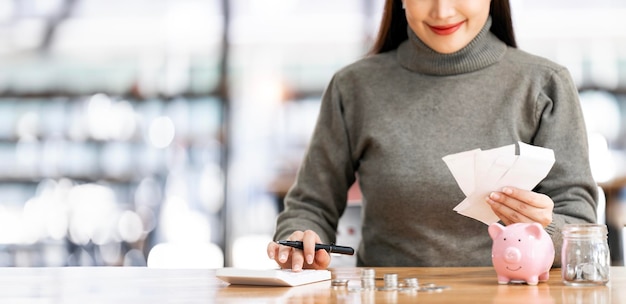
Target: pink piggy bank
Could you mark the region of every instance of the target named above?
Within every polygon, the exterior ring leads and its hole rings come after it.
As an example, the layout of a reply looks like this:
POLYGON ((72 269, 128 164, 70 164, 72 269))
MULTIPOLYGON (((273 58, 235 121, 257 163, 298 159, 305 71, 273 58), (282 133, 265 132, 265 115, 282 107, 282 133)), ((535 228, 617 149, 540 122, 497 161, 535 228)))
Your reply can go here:
POLYGON ((493 241, 492 252, 492 260, 497 276, 499 284, 506 284, 511 281, 520 282, 525 282, 529 285, 535 285, 540 281, 547 281, 549 278, 549 271, 554 261, 555 253, 554 245, 550 237, 539 223, 517 223, 506 226, 506 227, 498 223, 493 223, 488 227, 488 231, 493 241))

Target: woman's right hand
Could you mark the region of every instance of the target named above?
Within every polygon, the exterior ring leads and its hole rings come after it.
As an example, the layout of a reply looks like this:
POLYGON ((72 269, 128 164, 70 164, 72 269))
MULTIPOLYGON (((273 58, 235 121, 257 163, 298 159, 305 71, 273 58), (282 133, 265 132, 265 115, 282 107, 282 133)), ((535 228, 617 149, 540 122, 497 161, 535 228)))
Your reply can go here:
POLYGON ((290 241, 302 241, 304 249, 303 250, 281 245, 275 242, 271 242, 268 244, 267 251, 269 258, 275 260, 282 269, 291 269, 294 271, 299 271, 303 269, 327 269, 331 260, 330 254, 324 250, 319 250, 315 251, 315 243, 321 243, 321 240, 318 234, 311 230, 307 230, 305 231, 295 231, 286 239, 290 241))

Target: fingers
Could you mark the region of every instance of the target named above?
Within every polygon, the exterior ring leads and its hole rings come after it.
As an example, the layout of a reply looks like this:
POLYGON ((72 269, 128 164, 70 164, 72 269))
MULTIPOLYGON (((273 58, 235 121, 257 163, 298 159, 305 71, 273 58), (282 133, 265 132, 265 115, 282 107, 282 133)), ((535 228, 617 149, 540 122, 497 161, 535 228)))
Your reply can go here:
POLYGON ((551 223, 554 204, 550 198, 543 194, 511 187, 504 187, 501 192, 493 192, 485 199, 489 204, 496 215, 502 220, 504 224, 509 224, 521 222, 537 222, 541 224, 545 227, 551 223))
POLYGON ((322 243, 318 234, 311 230, 306 230, 305 232, 297 231, 291 234, 287 239, 291 241, 301 241, 303 244, 303 249, 299 249, 280 245, 274 242, 268 243, 267 252, 268 256, 277 262, 281 268, 290 268, 294 271, 299 271, 305 268, 322 269, 326 269, 330 263, 330 254, 324 250, 315 251, 315 243, 322 243))
POLYGON ((321 240, 317 234, 311 230, 305 230, 302 240, 304 249, 303 250, 303 257, 307 264, 313 264, 316 252, 315 251, 315 243, 321 243, 321 240))
POLYGON ((267 247, 267 254, 270 259, 275 260, 276 260, 276 258, 279 246, 277 243, 272 241, 272 242, 269 243, 267 247))
POLYGON ((506 187, 502 189, 502 193, 509 197, 517 200, 524 203, 525 207, 527 205, 538 208, 546 208, 554 203, 545 195, 531 191, 523 190, 511 187, 506 187))
POLYGON ((330 263, 331 261, 331 256, 327 251, 323 250, 319 250, 315 252, 314 264, 313 262, 312 267, 312 268, 317 269, 326 269, 330 263))
POLYGON ((500 218, 505 225, 509 225, 514 223, 518 223, 527 222, 525 223, 535 222, 532 219, 522 214, 503 205, 497 204, 494 206, 492 206, 492 209, 496 215, 500 218))
MULTIPOLYGON (((298 271, 302 269, 303 261, 303 251, 290 247, 286 246, 279 246, 278 257, 278 261, 282 268, 290 268, 295 271, 298 271)), ((302 241, 304 233, 301 231, 295 231, 286 239, 293 241, 302 241)), ((304 246, 304 240, 303 243, 304 246)))

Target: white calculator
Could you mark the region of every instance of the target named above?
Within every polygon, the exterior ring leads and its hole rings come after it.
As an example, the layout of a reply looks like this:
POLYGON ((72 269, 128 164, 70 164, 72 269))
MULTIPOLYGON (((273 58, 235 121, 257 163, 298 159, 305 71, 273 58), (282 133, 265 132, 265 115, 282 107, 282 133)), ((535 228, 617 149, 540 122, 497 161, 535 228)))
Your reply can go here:
POLYGON ((255 285, 276 286, 297 286, 331 279, 331 272, 328 270, 321 270, 305 269, 299 272, 295 272, 289 269, 248 269, 228 267, 216 270, 216 276, 220 279, 231 284, 255 285))

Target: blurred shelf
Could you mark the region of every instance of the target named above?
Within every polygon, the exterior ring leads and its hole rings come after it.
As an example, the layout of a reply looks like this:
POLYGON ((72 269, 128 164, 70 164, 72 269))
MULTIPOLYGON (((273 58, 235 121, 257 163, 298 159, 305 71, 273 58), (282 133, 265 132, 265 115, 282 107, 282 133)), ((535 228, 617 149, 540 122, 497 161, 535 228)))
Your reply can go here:
MULTIPOLYGON (((216 234, 205 228, 210 235, 209 241, 221 242, 219 213, 223 204, 223 191, 225 128, 224 101, 217 96, 186 94, 171 98, 132 99, 125 96, 98 94, 90 95, 49 92, 44 94, 13 94, 0 95, 0 208, 0 229, 20 231, 11 235, 0 234, 0 266, 40 266, 123 265, 131 252, 132 265, 141 265, 151 247, 169 234, 160 230, 167 221, 181 221, 175 217, 164 222, 159 217, 163 208, 167 214, 168 205, 185 204, 190 217, 196 212, 203 212, 202 220, 211 222, 201 225, 218 227, 216 234), (45 238, 51 222, 57 221, 45 214, 54 214, 66 226, 64 239, 52 246, 45 238), (40 217, 39 223, 21 228, 20 218, 40 217), (48 260, 52 249, 55 261, 48 260), (33 237, 44 238, 34 242, 33 237), (129 226, 122 230, 125 221, 129 226)), ((181 229, 179 225, 168 229, 181 229)))

